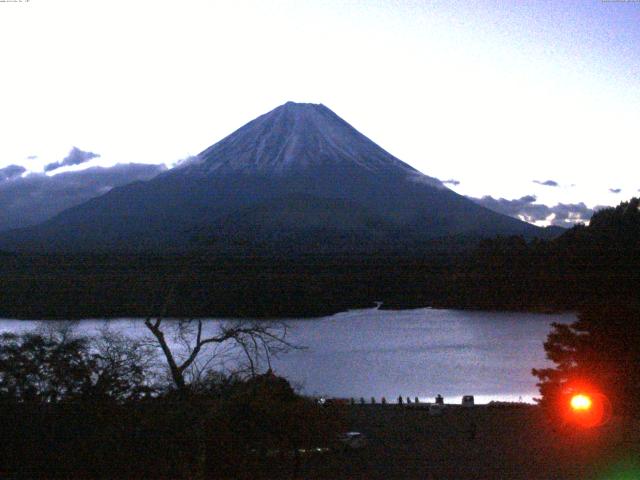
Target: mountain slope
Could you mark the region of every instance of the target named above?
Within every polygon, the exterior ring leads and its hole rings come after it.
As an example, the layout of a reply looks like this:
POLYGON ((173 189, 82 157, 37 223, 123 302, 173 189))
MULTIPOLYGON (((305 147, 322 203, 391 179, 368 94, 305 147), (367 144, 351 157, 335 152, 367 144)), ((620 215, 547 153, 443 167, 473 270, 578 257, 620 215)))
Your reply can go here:
POLYGON ((225 248, 239 245, 265 245, 286 249, 292 242, 303 248, 314 249, 320 244, 340 244, 347 248, 401 247, 434 238, 451 235, 492 236, 499 234, 521 234, 529 237, 542 234, 537 227, 486 209, 448 189, 436 179, 424 175, 379 147, 323 105, 289 103, 255 119, 198 155, 195 159, 146 182, 139 182, 115 189, 102 196, 70 209, 36 227, 14 231, 0 237, 0 248, 11 249, 64 250, 198 248, 225 248))

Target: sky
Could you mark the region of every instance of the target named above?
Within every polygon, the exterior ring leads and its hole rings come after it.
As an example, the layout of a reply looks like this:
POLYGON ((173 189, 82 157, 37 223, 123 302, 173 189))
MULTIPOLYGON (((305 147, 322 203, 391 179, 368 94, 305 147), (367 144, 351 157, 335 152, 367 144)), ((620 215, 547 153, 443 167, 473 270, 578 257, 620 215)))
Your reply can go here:
MULTIPOLYGON (((556 0, 403 0, 247 1, 165 0, 25 0, 0 2, 0 31, 2 71, 0 86, 0 199, 9 182, 33 186, 35 178, 47 185, 62 173, 77 186, 91 175, 72 175, 90 167, 93 176, 113 176, 107 168, 120 163, 119 175, 125 174, 129 164, 163 164, 167 167, 206 148, 257 116, 287 101, 322 103, 395 156, 428 175, 444 180, 450 188, 493 208, 542 224, 555 218, 585 220, 595 206, 615 205, 640 193, 640 1, 556 0)), ((151 170, 133 166, 130 179, 147 178, 151 170)), ((94 180, 96 194, 115 184, 94 180)), ((60 179, 58 187, 39 191, 42 197, 63 189, 60 179)))

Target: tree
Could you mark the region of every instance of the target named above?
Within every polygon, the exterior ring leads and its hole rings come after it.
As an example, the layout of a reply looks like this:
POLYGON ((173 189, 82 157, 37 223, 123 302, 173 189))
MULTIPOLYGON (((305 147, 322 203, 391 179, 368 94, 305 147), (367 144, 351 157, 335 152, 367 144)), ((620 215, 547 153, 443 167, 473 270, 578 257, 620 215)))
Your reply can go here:
POLYGON ((112 331, 106 327, 90 340, 91 351, 101 374, 96 379, 96 390, 109 397, 124 400, 133 400, 156 393, 159 389, 157 370, 157 349, 153 346, 147 345, 144 340, 129 337, 121 333, 112 331))
POLYGON ((154 318, 148 316, 143 323, 155 338, 166 360, 171 378, 177 390, 185 393, 191 384, 195 383, 210 370, 212 363, 216 360, 222 361, 231 356, 244 358, 246 362, 244 368, 250 376, 254 376, 260 369, 264 362, 270 370, 272 357, 296 347, 287 340, 287 325, 281 322, 234 320, 205 323, 202 319, 175 320, 167 321, 162 316, 154 318))
POLYGON ((151 391, 142 360, 144 356, 134 341, 112 335, 99 337, 97 342, 87 337, 72 336, 66 328, 48 333, 26 333, 22 334, 6 333, 0 335, 0 398, 21 402, 54 403, 65 401, 93 399, 108 399, 121 401, 139 398, 151 391))
POLYGON ((548 358, 556 364, 553 368, 533 369, 532 373, 538 377, 542 404, 552 408, 565 392, 574 385, 586 385, 606 395, 612 403, 615 411, 622 412, 636 412, 640 401, 640 309, 637 305, 609 303, 604 305, 592 305, 583 309, 578 316, 578 320, 570 325, 553 323, 553 329, 544 345, 548 358))

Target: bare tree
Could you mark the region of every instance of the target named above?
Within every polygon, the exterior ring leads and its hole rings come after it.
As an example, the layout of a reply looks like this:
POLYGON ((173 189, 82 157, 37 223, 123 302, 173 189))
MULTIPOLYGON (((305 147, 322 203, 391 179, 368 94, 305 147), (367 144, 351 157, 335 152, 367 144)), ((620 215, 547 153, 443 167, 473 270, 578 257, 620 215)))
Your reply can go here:
MULTIPOLYGON (((135 389, 131 391, 132 396, 140 396, 153 393, 160 387, 158 383, 159 373, 157 366, 157 347, 142 339, 128 336, 119 332, 112 331, 106 323, 95 336, 91 337, 91 348, 104 370, 114 377, 128 379, 135 389)), ((98 384, 110 378, 99 379, 98 384)), ((118 385, 114 384, 113 389, 118 385)))
MULTIPOLYGON (((287 325, 282 322, 243 320, 208 322, 198 319, 165 320, 162 316, 145 318, 144 324, 155 338, 167 362, 172 381, 179 391, 186 391, 189 379, 196 381, 205 372, 210 369, 213 361, 223 361, 233 355, 237 358, 238 354, 246 360, 245 372, 253 376, 264 366, 271 369, 271 357, 298 347, 287 341, 287 325), (205 330, 205 325, 212 328, 205 330)), ((237 370, 242 365, 235 364, 237 370)))

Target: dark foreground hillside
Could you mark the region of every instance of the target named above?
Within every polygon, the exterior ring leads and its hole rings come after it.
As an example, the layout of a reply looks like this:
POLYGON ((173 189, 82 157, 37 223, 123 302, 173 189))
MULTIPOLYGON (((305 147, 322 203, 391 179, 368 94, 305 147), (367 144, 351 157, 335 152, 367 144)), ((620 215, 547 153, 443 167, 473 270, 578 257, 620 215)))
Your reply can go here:
POLYGON ((326 412, 317 412, 305 422, 298 423, 302 418, 287 423, 277 412, 272 419, 266 409, 260 417, 242 416, 244 410, 228 411, 226 423, 207 412, 216 412, 211 403, 201 403, 192 410, 160 402, 155 405, 110 409, 80 408, 73 405, 61 406, 56 409, 32 409, 30 417, 16 416, 27 411, 28 407, 4 409, 0 414, 3 434, 20 433, 15 437, 4 437, 2 478, 105 478, 348 479, 407 479, 490 480, 494 479, 561 480, 636 479, 640 470, 640 431, 638 421, 616 418, 604 427, 587 430, 578 430, 551 424, 537 406, 452 408, 440 417, 430 416, 427 410, 393 405, 364 405, 328 407, 326 412), (363 448, 349 449, 338 441, 339 434, 346 431, 357 431, 366 435, 367 443, 363 448), (279 445, 288 445, 293 431, 303 433, 298 440, 302 448, 280 446, 250 447, 264 436, 279 445), (282 442, 275 436, 283 427, 287 435, 282 442), (308 436, 309 424, 315 424, 316 434, 308 436), (238 424, 229 424, 235 417, 245 419, 238 424))
POLYGON ((364 405, 350 408, 348 416, 351 427, 368 435, 371 441, 367 447, 340 455, 330 455, 307 462, 301 478, 340 478, 383 479, 396 478, 419 479, 557 479, 567 479, 636 478, 640 470, 640 435, 637 421, 632 422, 618 418, 607 426, 590 430, 574 430, 551 424, 538 407, 478 407, 467 409, 451 409, 441 417, 429 416, 426 411, 404 407, 364 405), (620 476, 621 471, 631 472, 631 476, 620 476), (611 476, 615 470, 619 476, 611 476))

